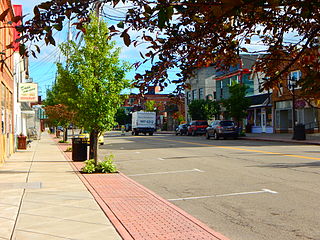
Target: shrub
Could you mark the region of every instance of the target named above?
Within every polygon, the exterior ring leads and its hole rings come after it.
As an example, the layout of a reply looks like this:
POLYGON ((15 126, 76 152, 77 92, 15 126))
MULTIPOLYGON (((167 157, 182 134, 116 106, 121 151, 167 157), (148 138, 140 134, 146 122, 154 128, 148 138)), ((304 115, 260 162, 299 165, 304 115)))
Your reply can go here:
POLYGON ((96 173, 94 172, 101 173, 113 173, 117 172, 117 169, 113 162, 114 155, 111 155, 107 157, 105 157, 105 161, 99 162, 96 166, 94 159, 90 159, 85 161, 85 165, 81 170, 82 172, 87 173, 96 173))
POLYGON ((101 169, 101 172, 106 173, 113 173, 117 171, 116 167, 113 162, 113 160, 114 156, 112 155, 108 156, 110 157, 105 157, 105 161, 99 162, 98 165, 100 171, 101 169))
POLYGON ((94 159, 88 159, 90 160, 86 160, 85 163, 84 161, 85 165, 81 170, 86 173, 92 173, 96 171, 96 168, 94 159))
POLYGON ((72 152, 72 147, 68 147, 65 151, 66 152, 72 152))

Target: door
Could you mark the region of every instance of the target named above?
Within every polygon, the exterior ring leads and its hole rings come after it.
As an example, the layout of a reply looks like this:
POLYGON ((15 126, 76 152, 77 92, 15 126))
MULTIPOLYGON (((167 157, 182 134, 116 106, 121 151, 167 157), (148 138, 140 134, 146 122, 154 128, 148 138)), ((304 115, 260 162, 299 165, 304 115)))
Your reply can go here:
POLYGON ((262 109, 261 112, 261 124, 262 132, 265 133, 266 131, 266 113, 265 109, 262 109))

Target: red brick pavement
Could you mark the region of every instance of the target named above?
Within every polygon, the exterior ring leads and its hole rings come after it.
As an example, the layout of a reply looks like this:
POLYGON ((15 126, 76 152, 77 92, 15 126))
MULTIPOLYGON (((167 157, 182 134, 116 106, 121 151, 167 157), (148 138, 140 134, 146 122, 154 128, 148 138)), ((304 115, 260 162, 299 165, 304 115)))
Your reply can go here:
MULTIPOLYGON (((189 239, 218 240, 227 240, 227 238, 211 229, 187 213, 167 201, 121 173, 113 174, 80 174, 79 171, 84 164, 81 162, 71 162, 74 169, 80 178, 95 198, 98 203, 122 237, 124 239, 143 239, 150 240, 155 239, 159 240, 172 239, 178 239, 185 240, 189 239)), ((60 149, 68 160, 71 160, 71 152, 64 152, 69 145, 67 144, 59 144, 60 149)))

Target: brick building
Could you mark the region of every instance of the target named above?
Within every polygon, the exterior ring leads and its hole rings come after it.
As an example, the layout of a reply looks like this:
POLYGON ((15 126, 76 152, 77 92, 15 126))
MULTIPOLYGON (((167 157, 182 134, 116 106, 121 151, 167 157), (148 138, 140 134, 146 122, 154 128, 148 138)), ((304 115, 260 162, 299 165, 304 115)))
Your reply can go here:
POLYGON ((165 130, 174 130, 175 126, 179 124, 177 118, 178 115, 185 116, 185 108, 184 97, 177 97, 170 94, 159 94, 159 87, 149 87, 147 93, 143 95, 139 94, 130 94, 123 105, 128 115, 134 111, 145 110, 145 103, 148 101, 155 101, 155 105, 157 114, 157 128, 165 130))
POLYGON ((7 49, 7 45, 13 42, 14 36, 14 30, 11 26, 7 24, 14 16, 12 5, 10 0, 0 0, 0 14, 9 9, 9 11, 6 16, 3 22, 0 22, 0 51, 2 52, 0 56, 0 111, 1 115, 0 130, 0 164, 9 156, 13 153, 14 149, 14 131, 13 96, 14 92, 13 69, 13 49, 7 49))

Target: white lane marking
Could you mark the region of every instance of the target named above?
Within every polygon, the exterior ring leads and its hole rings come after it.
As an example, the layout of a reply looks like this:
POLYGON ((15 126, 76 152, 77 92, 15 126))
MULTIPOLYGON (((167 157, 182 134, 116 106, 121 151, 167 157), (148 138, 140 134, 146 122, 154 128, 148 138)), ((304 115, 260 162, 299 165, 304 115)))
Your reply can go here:
POLYGON ((140 154, 142 152, 135 152, 136 154, 140 154))
POLYGON ((277 194, 278 192, 267 189, 262 189, 263 191, 274 194, 277 194))
POLYGON ((201 199, 217 197, 235 196, 240 195, 246 195, 253 194, 266 193, 277 194, 278 192, 267 189, 263 189, 260 191, 245 192, 235 193, 226 194, 216 195, 203 196, 193 197, 180 198, 172 199, 168 199, 168 201, 177 201, 186 200, 201 199))
POLYGON ((162 172, 146 173, 140 174, 136 174, 126 175, 129 176, 139 176, 154 175, 169 174, 179 173, 190 172, 204 172, 204 171, 197 169, 192 169, 190 170, 186 170, 174 171, 162 172))
POLYGON ((159 158, 157 159, 163 161, 166 160, 162 158, 159 158))

